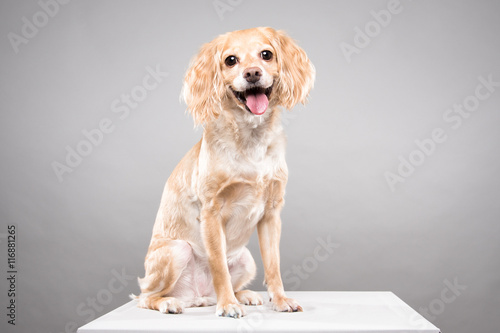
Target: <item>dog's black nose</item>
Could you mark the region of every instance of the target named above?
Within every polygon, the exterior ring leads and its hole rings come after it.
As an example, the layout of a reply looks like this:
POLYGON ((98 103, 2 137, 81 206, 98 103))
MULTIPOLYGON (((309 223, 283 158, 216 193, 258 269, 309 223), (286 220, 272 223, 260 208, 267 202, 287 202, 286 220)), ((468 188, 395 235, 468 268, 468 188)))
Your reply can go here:
POLYGON ((249 67, 251 68, 247 68, 243 73, 243 75, 247 82, 251 83, 255 83, 260 80, 260 78, 262 75, 260 68, 256 67, 249 67))

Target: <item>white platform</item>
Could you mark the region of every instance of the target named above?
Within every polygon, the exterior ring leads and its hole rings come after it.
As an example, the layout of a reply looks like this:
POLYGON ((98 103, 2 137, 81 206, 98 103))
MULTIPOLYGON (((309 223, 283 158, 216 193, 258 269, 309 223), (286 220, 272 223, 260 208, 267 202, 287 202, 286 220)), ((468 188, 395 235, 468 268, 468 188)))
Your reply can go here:
MULTIPOLYGON (((430 323, 391 292, 288 292, 286 296, 294 298, 302 305, 304 312, 286 313, 280 313, 272 311, 269 303, 259 306, 245 306, 247 316, 239 319, 215 317, 215 306, 196 308, 186 308, 183 314, 163 314, 157 311, 137 308, 136 301, 132 301, 89 323, 79 329, 77 333, 103 333, 120 332, 124 333, 179 332, 319 332, 354 333, 440 333, 439 329, 430 323)), ((265 300, 267 295, 262 293, 265 300)))

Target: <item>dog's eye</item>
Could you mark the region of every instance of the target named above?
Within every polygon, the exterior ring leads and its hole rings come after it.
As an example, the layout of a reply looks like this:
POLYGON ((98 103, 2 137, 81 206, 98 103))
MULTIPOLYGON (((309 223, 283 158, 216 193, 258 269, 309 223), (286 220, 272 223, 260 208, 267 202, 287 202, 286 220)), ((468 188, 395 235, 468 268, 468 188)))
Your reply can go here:
POLYGON ((261 52, 261 55, 262 59, 267 61, 271 60, 273 56, 272 52, 268 50, 265 50, 261 52))
POLYGON ((228 56, 225 60, 225 64, 229 67, 230 67, 234 66, 237 62, 238 60, 236 56, 230 55, 232 56, 228 56))

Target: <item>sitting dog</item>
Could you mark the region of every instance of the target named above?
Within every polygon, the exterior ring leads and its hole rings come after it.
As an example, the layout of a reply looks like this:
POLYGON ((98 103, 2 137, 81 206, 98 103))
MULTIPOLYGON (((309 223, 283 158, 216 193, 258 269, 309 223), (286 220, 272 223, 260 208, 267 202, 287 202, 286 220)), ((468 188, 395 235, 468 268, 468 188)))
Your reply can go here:
POLYGON ((304 104, 314 82, 315 70, 304 51, 285 33, 271 28, 254 28, 227 33, 202 46, 197 56, 193 58, 185 77, 182 95, 196 123, 203 126, 203 137, 181 160, 166 183, 145 262, 145 277, 139 279, 141 293, 137 298, 139 307, 158 310, 164 313, 181 313, 185 307, 216 305, 216 315, 236 318, 245 315, 244 305, 259 305, 264 303, 258 293, 243 289, 255 277, 256 265, 246 245, 253 231, 257 228, 268 293, 275 311, 302 311, 301 306, 294 300, 286 297, 281 279, 279 246, 281 227, 280 211, 283 205, 288 172, 285 160, 285 138, 280 119, 280 106, 290 109, 299 102, 304 104))

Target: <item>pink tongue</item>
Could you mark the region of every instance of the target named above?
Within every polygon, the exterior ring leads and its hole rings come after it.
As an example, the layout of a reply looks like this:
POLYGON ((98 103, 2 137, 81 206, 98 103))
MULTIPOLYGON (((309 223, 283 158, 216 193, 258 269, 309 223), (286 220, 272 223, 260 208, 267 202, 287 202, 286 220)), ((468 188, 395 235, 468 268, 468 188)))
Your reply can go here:
POLYGON ((246 104, 248 108, 249 108, 251 112, 257 115, 262 115, 266 110, 268 106, 269 101, 266 95, 262 93, 260 93, 255 95, 253 94, 249 94, 246 98, 246 104))

